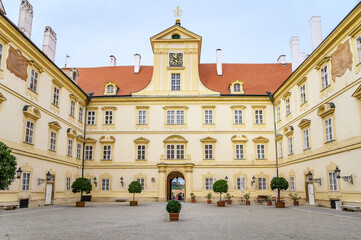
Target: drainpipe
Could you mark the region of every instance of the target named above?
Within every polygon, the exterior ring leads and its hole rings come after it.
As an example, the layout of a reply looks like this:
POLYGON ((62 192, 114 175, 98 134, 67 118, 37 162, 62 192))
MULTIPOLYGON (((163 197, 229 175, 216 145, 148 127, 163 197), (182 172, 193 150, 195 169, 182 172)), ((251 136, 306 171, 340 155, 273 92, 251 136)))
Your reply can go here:
POLYGON ((83 179, 84 176, 84 171, 85 155, 85 147, 86 131, 87 114, 87 106, 88 106, 92 96, 95 93, 90 93, 87 97, 87 103, 85 107, 84 118, 84 128, 83 139, 84 137, 83 146, 82 163, 82 173, 81 175, 83 179))

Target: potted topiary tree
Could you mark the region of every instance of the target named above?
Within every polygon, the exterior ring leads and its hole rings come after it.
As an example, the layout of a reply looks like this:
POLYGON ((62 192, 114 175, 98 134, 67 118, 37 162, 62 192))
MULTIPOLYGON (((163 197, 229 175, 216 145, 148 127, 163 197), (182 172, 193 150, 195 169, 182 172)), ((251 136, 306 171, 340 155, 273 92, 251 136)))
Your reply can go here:
POLYGON ((292 194, 294 193, 289 193, 289 195, 293 201, 294 205, 295 206, 299 206, 299 200, 302 198, 300 197, 299 197, 297 193, 292 194))
POLYGON ((190 195, 191 197, 192 203, 196 203, 196 198, 195 200, 196 196, 193 194, 195 193, 191 193, 190 195))
POLYGON ((213 185, 213 191, 220 194, 220 201, 217 201, 217 206, 220 207, 224 207, 225 205, 225 201, 222 201, 221 195, 222 193, 226 193, 228 190, 228 185, 226 180, 220 179, 221 180, 217 180, 213 185))
POLYGON ((232 204, 232 202, 231 198, 233 197, 230 193, 226 193, 226 197, 227 201, 226 199, 227 204, 232 204))
POLYGON ((282 177, 276 177, 272 179, 271 184, 271 189, 273 190, 277 189, 278 195, 277 200, 275 203, 276 208, 284 208, 285 206, 285 205, 284 201, 281 201, 280 194, 281 191, 284 190, 288 189, 289 185, 286 179, 282 177))
POLYGON ((250 193, 246 193, 245 192, 244 197, 246 201, 246 205, 250 205, 250 200, 249 202, 250 197, 250 193))
POLYGON ((129 184, 128 191, 128 192, 133 194, 133 201, 130 201, 130 206, 136 206, 138 205, 138 201, 135 201, 135 193, 141 193, 142 189, 142 185, 137 181, 133 181, 129 184))
POLYGON ((206 195, 207 199, 207 203, 210 204, 211 204, 212 200, 211 201, 212 195, 210 192, 206 195))
POLYGON ((267 206, 272 206, 272 197, 269 195, 266 196, 267 206))
POLYGON ((92 188, 92 186, 90 182, 87 178, 77 178, 73 183, 71 187, 73 193, 81 193, 81 197, 79 202, 76 202, 76 207, 84 207, 86 202, 82 201, 83 192, 87 193, 88 194, 91 192, 92 188))
POLYGON ((166 208, 166 209, 169 214, 169 220, 172 221, 179 221, 179 213, 182 207, 181 203, 179 201, 175 200, 171 200, 167 203, 166 208))

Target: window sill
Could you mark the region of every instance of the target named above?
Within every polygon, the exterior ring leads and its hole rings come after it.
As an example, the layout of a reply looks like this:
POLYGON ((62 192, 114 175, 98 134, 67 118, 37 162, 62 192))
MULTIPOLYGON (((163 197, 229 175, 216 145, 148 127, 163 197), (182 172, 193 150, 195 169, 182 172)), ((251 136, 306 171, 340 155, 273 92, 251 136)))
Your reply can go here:
POLYGON ((75 118, 75 117, 69 114, 70 117, 75 118))
MULTIPOLYGON (((140 126, 144 126, 149 125, 147 123, 143 124, 139 124, 139 123, 135 125, 140 126)), ((168 125, 168 124, 167 123, 167 125, 168 125)), ((169 123, 169 125, 170 125, 170 124, 169 123)))
POLYGON ((29 90, 38 95, 38 92, 35 91, 29 87, 28 88, 29 90))
POLYGON ((59 108, 59 106, 54 104, 53 102, 52 105, 53 106, 57 108, 59 108))
POLYGON ((332 85, 330 84, 328 85, 324 88, 320 91, 322 92, 327 89, 332 85))
POLYGON ((207 161, 216 160, 212 158, 213 159, 207 159, 205 158, 202 160, 207 161))
POLYGON ((254 125, 265 125, 265 123, 254 123, 254 125))
POLYGON ((50 151, 55 153, 56 151, 57 150, 47 149, 50 151))
POLYGON ((186 126, 186 124, 168 124, 168 123, 165 125, 172 126, 186 126))
POLYGON ((244 126, 246 124, 242 123, 233 123, 233 125, 240 126, 244 126))
POLYGON ((256 160, 268 160, 265 158, 256 158, 256 160))
POLYGON ((290 114, 291 115, 292 112, 291 112, 287 114, 286 112, 286 116, 287 118, 290 114))
POLYGON ((335 139, 331 139, 333 140, 327 141, 324 143, 327 144, 331 143, 335 141, 335 139))
POLYGON ((112 161, 112 159, 101 159, 101 161, 112 161))
POLYGON ((183 66, 169 66, 168 65, 167 70, 183 70, 186 68, 183 66))
POLYGON ((83 122, 78 120, 79 123, 83 124, 83 122))
POLYGON ((135 161, 147 161, 147 159, 135 159, 135 161))
POLYGON ((292 153, 288 154, 288 156, 293 156, 294 154, 295 153, 292 153))
POLYGON ((247 160, 244 158, 237 158, 233 159, 237 161, 238 160, 247 160))
POLYGON ((166 160, 185 160, 185 158, 181 159, 167 159, 169 158, 165 159, 166 160))
POLYGON ((308 148, 303 149, 303 151, 306 151, 312 149, 310 147, 308 148))
POLYGON ((112 124, 103 124, 103 126, 114 126, 113 122, 112 124))
POLYGON ((216 125, 214 123, 203 123, 203 125, 209 126, 216 125))
POLYGON ((305 103, 301 103, 300 107, 301 107, 309 102, 307 101, 303 102, 305 103))
POLYGON ((33 146, 34 146, 34 143, 30 143, 25 141, 23 141, 23 143, 33 146))

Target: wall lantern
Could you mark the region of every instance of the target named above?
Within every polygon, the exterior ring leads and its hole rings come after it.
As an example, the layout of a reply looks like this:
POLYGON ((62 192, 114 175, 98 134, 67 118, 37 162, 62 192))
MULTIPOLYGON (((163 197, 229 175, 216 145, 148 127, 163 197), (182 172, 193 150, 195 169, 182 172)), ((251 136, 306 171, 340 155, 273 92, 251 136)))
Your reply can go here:
POLYGON ((96 188, 97 186, 97 178, 95 177, 94 176, 93 181, 96 188))
POLYGON ((20 179, 21 177, 21 173, 23 172, 20 167, 19 167, 17 171, 16 170, 17 175, 17 179, 20 179))
POLYGON ((309 171, 306 175, 308 181, 312 181, 319 184, 320 185, 322 185, 321 178, 313 178, 313 174, 309 171))
POLYGON ((39 185, 45 182, 46 181, 51 181, 52 176, 50 172, 48 170, 48 173, 46 175, 46 179, 44 179, 38 178, 38 185, 39 185))
POLYGON ((152 184, 153 183, 155 182, 155 178, 153 176, 151 179, 152 184))
POLYGON ((252 177, 251 186, 256 182, 255 179, 256 179, 255 176, 252 177))
POLYGON ((123 187, 124 185, 123 179, 124 181, 123 177, 120 177, 120 182, 122 185, 123 187))
POLYGON ((227 177, 226 175, 225 180, 228 181, 228 176, 227 177))
POLYGON ((340 173, 341 171, 337 166, 334 172, 336 173, 338 179, 340 179, 340 178, 349 183, 353 184, 353 177, 352 175, 348 176, 341 176, 340 173))

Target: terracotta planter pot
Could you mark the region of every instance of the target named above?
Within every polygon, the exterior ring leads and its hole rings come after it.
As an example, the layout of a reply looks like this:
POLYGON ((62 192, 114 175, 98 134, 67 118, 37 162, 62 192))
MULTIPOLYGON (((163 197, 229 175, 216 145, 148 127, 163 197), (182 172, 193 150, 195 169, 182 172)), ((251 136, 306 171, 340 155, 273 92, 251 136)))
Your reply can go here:
POLYGON ((226 200, 227 204, 232 204, 232 200, 226 200))
POLYGON ((267 206, 272 206, 272 201, 268 201, 267 204, 267 206))
POLYGON ((179 213, 169 213, 169 220, 172 221, 179 221, 179 213))
POLYGON ((85 202, 76 202, 76 207, 85 207, 85 202))
POLYGON ((210 204, 211 204, 212 200, 207 200, 207 203, 210 204))
POLYGON ((217 201, 217 207, 225 207, 225 201, 217 201))
POLYGON ((196 199, 192 199, 192 203, 196 203, 196 199))
POLYGON ((275 202, 276 209, 277 208, 285 208, 285 203, 284 202, 280 202, 279 201, 275 202))
POLYGON ((250 201, 246 201, 246 205, 250 205, 250 201))
POLYGON ((130 201, 130 206, 137 206, 138 205, 138 201, 130 201))
POLYGON ((294 206, 299 206, 299 201, 294 201, 293 204, 294 202, 294 206))

